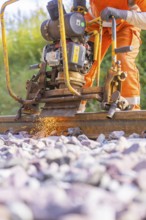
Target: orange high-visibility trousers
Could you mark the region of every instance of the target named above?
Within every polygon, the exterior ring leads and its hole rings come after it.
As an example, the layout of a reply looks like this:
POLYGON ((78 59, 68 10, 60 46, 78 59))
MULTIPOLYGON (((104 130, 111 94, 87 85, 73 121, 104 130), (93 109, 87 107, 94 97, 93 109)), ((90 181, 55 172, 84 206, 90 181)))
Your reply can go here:
MULTIPOLYGON (((122 82, 122 86, 121 95, 127 99, 130 105, 131 104, 136 105, 140 104, 140 89, 139 76, 139 72, 136 66, 135 60, 139 52, 140 43, 140 32, 138 29, 128 26, 130 27, 126 26, 122 28, 117 32, 117 47, 120 48, 118 47, 129 46, 127 45, 133 46, 133 50, 131 52, 118 54, 117 59, 121 61, 121 69, 126 72, 127 72, 127 76, 126 80, 122 82)), ((102 54, 102 59, 111 43, 111 29, 107 29, 103 35, 102 54)))
MULTIPOLYGON (((118 54, 117 59, 121 61, 121 67, 123 71, 127 72, 127 76, 126 80, 122 82, 122 88, 121 95, 126 98, 131 105, 139 105, 140 103, 140 89, 139 76, 139 72, 136 66, 135 61, 139 51, 140 43, 141 45, 140 34, 140 30, 136 28, 135 29, 132 25, 128 25, 125 21, 123 23, 119 25, 121 27, 117 27, 117 47, 129 46, 133 46, 133 50, 131 52, 118 54)), ((107 51, 107 50, 111 44, 111 28, 103 28, 103 36, 102 45, 101 58, 103 59, 104 56, 107 51)), ((94 26, 93 30, 96 27, 94 26)), ((91 32, 91 28, 90 26, 90 30, 91 32)))

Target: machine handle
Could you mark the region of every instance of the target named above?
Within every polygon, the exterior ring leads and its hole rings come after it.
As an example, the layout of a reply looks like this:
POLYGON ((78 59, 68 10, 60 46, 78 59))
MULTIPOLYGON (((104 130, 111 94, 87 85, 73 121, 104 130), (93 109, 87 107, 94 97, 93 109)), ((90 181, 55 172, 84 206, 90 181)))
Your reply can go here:
POLYGON ((70 78, 68 66, 68 59, 67 52, 66 37, 65 24, 64 20, 64 16, 62 0, 58 0, 58 8, 59 14, 60 32, 62 48, 63 58, 63 63, 64 73, 66 81, 66 83, 67 87, 72 94, 79 96, 81 96, 79 92, 75 89, 74 89, 70 83, 70 78))
POLYGON ((0 14, 1 29, 2 37, 2 42, 4 57, 4 63, 6 78, 6 83, 8 91, 11 97, 15 99, 17 101, 21 103, 23 103, 23 102, 22 98, 21 98, 14 93, 11 87, 10 80, 9 62, 8 57, 8 53, 6 37, 5 23, 4 16, 5 10, 7 6, 17 1, 20 1, 18 0, 10 0, 5 2, 4 2, 2 6, 1 5, 0 14))
POLYGON ((133 46, 126 46, 124 47, 116 48, 115 51, 116 54, 121 53, 125 53, 129 52, 133 50, 133 46))
POLYGON ((34 64, 29 66, 29 70, 31 70, 40 69, 41 65, 39 64, 34 64))

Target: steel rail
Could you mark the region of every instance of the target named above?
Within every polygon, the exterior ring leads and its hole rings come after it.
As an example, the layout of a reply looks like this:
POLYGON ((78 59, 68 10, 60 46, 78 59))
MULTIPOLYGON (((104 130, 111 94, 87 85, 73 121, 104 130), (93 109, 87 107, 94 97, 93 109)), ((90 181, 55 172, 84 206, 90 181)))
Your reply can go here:
POLYGON ((10 131, 10 132, 15 133, 22 131, 24 131, 31 132, 31 131, 35 125, 36 121, 37 123, 37 118, 32 116, 27 116, 23 117, 19 120, 16 120, 16 116, 0 116, 0 133, 3 134, 10 131))
MULTIPOLYGON (((124 112, 116 112, 113 119, 106 119, 107 113, 108 112, 90 113, 76 114, 75 117, 61 117, 47 118, 49 123, 42 127, 44 130, 47 125, 50 129, 51 125, 51 120, 55 125, 56 126, 52 128, 62 132, 63 132, 69 128, 72 128, 79 127, 82 131, 85 134, 90 138, 94 139, 98 137, 98 135, 102 133, 106 135, 107 136, 113 131, 124 131, 126 136, 131 135, 129 134, 135 133, 142 134, 146 129, 146 111, 128 111, 124 112)), ((0 116, 0 133, 4 133, 10 131, 16 133, 20 131, 27 131, 33 133, 38 132, 41 127, 42 129, 41 124, 39 127, 40 119, 44 120, 44 118, 38 118, 38 116, 35 117, 31 116, 22 117, 21 120, 15 120, 15 116, 0 116)), ((52 132, 52 130, 49 131, 52 132)))

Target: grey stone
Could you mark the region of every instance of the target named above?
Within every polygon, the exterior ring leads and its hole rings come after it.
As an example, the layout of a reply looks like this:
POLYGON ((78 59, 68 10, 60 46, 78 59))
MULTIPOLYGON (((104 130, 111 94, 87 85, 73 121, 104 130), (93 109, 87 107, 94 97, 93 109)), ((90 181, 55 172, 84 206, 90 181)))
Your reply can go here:
POLYGON ((136 164, 134 168, 133 169, 134 171, 139 172, 142 170, 146 170, 146 160, 144 160, 136 164))
POLYGON ((21 202, 17 201, 15 202, 14 202, 10 204, 8 205, 10 206, 8 206, 11 212, 11 219, 14 220, 18 219, 23 220, 33 220, 33 215, 31 209, 25 204, 21 202))
POLYGON ((125 133, 124 131, 114 131, 109 134, 109 139, 118 139, 126 134, 125 133))
POLYGON ((9 210, 6 206, 2 205, 0 205, 0 219, 3 220, 11 220, 11 215, 9 210))
POLYGON ((129 135, 129 138, 140 138, 140 135, 136 133, 132 133, 134 134, 129 135))
POLYGON ((137 144, 134 144, 130 147, 122 152, 124 153, 122 154, 127 154, 134 153, 138 152, 138 151, 140 147, 140 145, 136 143, 137 144))
POLYGON ((101 144, 103 144, 106 139, 106 138, 104 134, 100 134, 96 140, 98 142, 101 144))
POLYGON ((85 135, 83 134, 78 136, 78 140, 82 141, 83 140, 89 140, 89 138, 85 135))
POLYGON ((72 135, 67 137, 63 136, 42 138, 31 138, 23 133, 16 135, 10 134, 0 135, 0 219, 9 220, 26 219, 24 218, 39 220, 77 220, 95 220, 99 219, 106 220, 132 220, 144 220, 146 217, 146 189, 145 185, 146 177, 146 144, 144 138, 124 137, 122 132, 120 133, 114 132, 108 141, 102 133, 96 140, 91 140, 84 134, 78 136, 78 138, 72 135))
POLYGON ((59 219, 60 220, 93 220, 84 215, 72 214, 68 215, 67 215, 59 219))
POLYGON ((0 150, 2 146, 3 148, 4 142, 4 140, 2 139, 0 139, 0 150))
POLYGON ((78 127, 74 127, 76 128, 68 128, 68 135, 74 136, 78 136, 82 134, 82 132, 80 128, 78 127))

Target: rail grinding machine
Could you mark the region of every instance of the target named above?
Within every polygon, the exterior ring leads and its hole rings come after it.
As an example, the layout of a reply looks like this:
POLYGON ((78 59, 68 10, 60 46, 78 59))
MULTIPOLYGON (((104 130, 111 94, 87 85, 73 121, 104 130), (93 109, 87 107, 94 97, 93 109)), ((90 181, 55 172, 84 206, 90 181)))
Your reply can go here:
POLYGON ((10 85, 10 79, 8 57, 4 18, 4 13, 6 6, 18 0, 10 0, 3 4, 0 15, 1 15, 2 38, 4 53, 4 60, 6 75, 7 87, 10 95, 17 101, 22 104, 17 115, 19 119, 22 114, 34 114, 38 113, 42 116, 73 116, 77 113, 81 101, 94 99, 100 102, 102 109, 107 111, 107 117, 112 118, 117 107, 122 110, 126 110, 129 106, 127 102, 120 94, 122 81, 126 79, 126 73, 121 70, 121 62, 117 60, 117 53, 120 53, 129 51, 133 48, 129 46, 121 48, 117 48, 116 43, 116 22, 114 18, 112 18, 112 61, 111 67, 107 72, 105 82, 103 86, 99 86, 100 76, 101 51, 103 23, 100 17, 87 22, 85 20, 85 14, 87 13, 86 2, 85 0, 73 0, 73 5, 71 12, 67 13, 63 5, 62 0, 52 0, 47 3, 47 9, 50 17, 41 24, 41 33, 43 38, 47 41, 47 45, 43 49, 41 63, 30 66, 30 69, 38 69, 38 73, 32 76, 32 78, 26 82, 26 90, 27 92, 26 99, 22 99, 13 92, 10 85), (95 23, 99 24, 99 29, 91 32, 87 32, 87 27, 95 23), (88 86, 87 82, 91 80, 91 75, 96 82, 94 86, 92 80, 88 86), (92 35, 94 38, 94 43, 89 42, 92 35))

